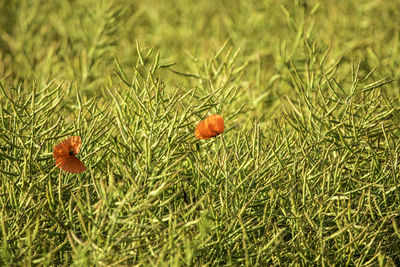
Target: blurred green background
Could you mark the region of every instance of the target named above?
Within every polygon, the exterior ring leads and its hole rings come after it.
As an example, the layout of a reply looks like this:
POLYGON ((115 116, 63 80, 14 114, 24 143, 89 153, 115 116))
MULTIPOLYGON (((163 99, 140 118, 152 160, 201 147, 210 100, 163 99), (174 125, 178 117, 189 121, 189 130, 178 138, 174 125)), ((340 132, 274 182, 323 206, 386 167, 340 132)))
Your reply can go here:
MULTIPOLYGON (((195 62, 201 62, 210 57, 227 41, 229 46, 241 49, 238 58, 239 63, 249 62, 243 82, 250 82, 249 97, 255 98, 266 91, 279 95, 282 90, 286 90, 282 84, 274 86, 270 79, 276 75, 281 75, 285 64, 290 60, 299 61, 305 60, 307 53, 301 39, 305 38, 321 52, 329 51, 329 58, 334 61, 342 57, 342 62, 360 61, 365 72, 377 66, 376 76, 400 76, 399 33, 399 17, 400 3, 396 1, 374 0, 344 1, 239 1, 192 1, 188 0, 170 1, 73 1, 1 1, 0 6, 0 75, 15 80, 22 79, 39 81, 54 78, 58 80, 75 81, 80 89, 92 95, 106 85, 115 68, 112 57, 117 57, 124 66, 133 66, 136 60, 136 41, 142 46, 160 51, 161 64, 175 63, 173 69, 180 72, 196 74, 195 62)), ((193 82, 165 71, 161 76, 171 84, 190 86, 193 82)), ((343 76, 347 74, 346 65, 342 70, 343 76)))

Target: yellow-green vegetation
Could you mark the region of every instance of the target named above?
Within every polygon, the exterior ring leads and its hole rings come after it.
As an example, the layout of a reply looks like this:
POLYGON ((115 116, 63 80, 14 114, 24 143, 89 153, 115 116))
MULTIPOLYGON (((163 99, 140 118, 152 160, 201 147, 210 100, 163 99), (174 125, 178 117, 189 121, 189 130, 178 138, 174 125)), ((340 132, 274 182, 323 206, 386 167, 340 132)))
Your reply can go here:
POLYGON ((289 266, 400 266, 400 190, 399 186, 400 120, 399 100, 400 54, 400 5, 398 1, 375 0, 339 1, 204 0, 79 1, 75 0, 45 1, 0 1, 0 265, 62 265, 219 266, 289 266), (81 174, 71 174, 56 168, 52 155, 53 146, 72 135, 82 136, 82 147, 78 156, 88 169, 81 174), (196 124, 210 114, 220 114, 225 120, 226 133, 208 140, 197 140, 194 135, 196 124))

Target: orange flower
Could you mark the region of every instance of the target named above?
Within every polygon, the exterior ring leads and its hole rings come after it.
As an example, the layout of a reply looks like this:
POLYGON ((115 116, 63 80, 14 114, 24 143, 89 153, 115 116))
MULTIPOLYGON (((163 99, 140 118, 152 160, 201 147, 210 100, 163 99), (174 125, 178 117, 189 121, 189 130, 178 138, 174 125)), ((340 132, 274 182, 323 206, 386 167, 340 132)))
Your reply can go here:
POLYGON ((78 173, 82 172, 86 170, 86 168, 83 164, 75 155, 79 152, 81 145, 81 137, 77 136, 72 136, 55 146, 53 150, 53 158, 54 156, 56 166, 61 169, 68 172, 73 173, 78 173))
POLYGON ((208 139, 212 137, 216 136, 224 132, 224 122, 223 118, 219 115, 211 115, 205 119, 200 122, 196 127, 195 132, 195 136, 199 139, 208 139))

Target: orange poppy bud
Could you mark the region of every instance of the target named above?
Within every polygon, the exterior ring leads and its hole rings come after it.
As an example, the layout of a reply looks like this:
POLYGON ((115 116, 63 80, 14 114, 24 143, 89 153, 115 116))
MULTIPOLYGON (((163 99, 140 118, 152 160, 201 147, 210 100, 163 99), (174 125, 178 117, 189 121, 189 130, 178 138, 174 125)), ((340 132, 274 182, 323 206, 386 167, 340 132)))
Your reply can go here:
POLYGON ((224 122, 223 118, 219 115, 211 115, 205 119, 200 122, 196 127, 195 132, 195 136, 199 139, 208 139, 212 137, 216 136, 224 132, 224 122))

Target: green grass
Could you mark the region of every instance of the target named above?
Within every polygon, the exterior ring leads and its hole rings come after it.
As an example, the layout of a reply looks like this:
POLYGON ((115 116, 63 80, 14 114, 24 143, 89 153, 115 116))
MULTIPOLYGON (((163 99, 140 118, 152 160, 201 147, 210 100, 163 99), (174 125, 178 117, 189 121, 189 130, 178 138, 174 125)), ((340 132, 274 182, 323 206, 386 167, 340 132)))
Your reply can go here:
POLYGON ((344 1, 197 1, 121 1, 32 1, 0 2, 0 265, 45 265, 86 266, 93 265, 186 266, 220 265, 237 266, 398 266, 400 262, 400 190, 399 186, 400 122, 399 96, 400 58, 400 5, 395 1, 372 0, 344 1), (70 174, 56 169, 52 155, 53 146, 72 134, 82 136, 82 147, 78 156, 89 170, 81 174, 70 174), (211 114, 221 114, 225 120, 226 133, 209 140, 195 140, 194 129, 200 120, 211 114))

